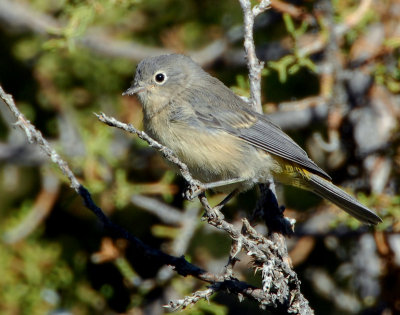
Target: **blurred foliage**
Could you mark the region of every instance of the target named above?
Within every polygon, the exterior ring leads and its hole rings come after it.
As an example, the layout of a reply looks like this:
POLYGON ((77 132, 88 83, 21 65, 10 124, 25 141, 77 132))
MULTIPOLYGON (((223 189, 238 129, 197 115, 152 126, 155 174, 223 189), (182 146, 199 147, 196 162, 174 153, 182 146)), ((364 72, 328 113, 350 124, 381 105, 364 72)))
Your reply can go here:
MULTIPOLYGON (((175 255, 181 255, 205 269, 219 273, 225 265, 231 240, 202 223, 198 204, 184 202, 181 193, 185 184, 156 153, 141 140, 99 123, 93 113, 105 112, 141 128, 141 109, 137 99, 120 96, 131 80, 135 64, 126 58, 104 55, 82 45, 80 41, 91 34, 104 34, 116 41, 134 42, 179 52, 199 50, 213 41, 235 33, 242 24, 242 14, 238 1, 152 0, 76 0, 72 1, 33 0, 18 2, 57 21, 58 25, 48 28, 46 35, 16 29, 0 22, 0 82, 4 89, 13 95, 20 109, 52 143, 106 213, 145 242, 175 255), (132 195, 146 195, 173 206, 185 219, 195 209, 192 239, 188 239, 187 250, 174 252, 184 234, 183 224, 168 224, 132 202, 132 195)), ((0 160, 0 284, 0 314, 114 314, 163 314, 163 306, 171 299, 182 298, 196 291, 205 289, 205 284, 191 278, 184 278, 160 269, 159 265, 139 256, 129 245, 117 240, 111 241, 77 196, 69 189, 67 181, 54 165, 48 167, 44 158, 23 157, 19 154, 0 160), (63 185, 53 192, 54 184, 47 185, 48 171, 63 185), (14 231, 23 231, 18 239, 11 241, 6 235, 20 235, 14 231)), ((346 149, 345 162, 329 169, 336 183, 355 182, 350 188, 358 188, 357 197, 370 208, 379 209, 384 222, 374 230, 363 227, 354 219, 304 192, 287 190, 281 194, 288 206, 287 213, 298 220, 298 244, 307 244, 300 254, 293 254, 305 294, 318 314, 350 313, 365 310, 378 313, 400 301, 400 297, 386 293, 396 291, 384 279, 396 276, 395 261, 400 253, 384 249, 385 242, 378 240, 379 233, 399 232, 400 200, 398 196, 400 153, 398 139, 392 137, 387 147, 371 153, 390 158, 392 166, 386 189, 380 193, 372 193, 367 183, 371 176, 363 168, 364 160, 358 155, 351 124, 345 116, 342 121, 342 144, 346 149), (360 258, 364 262, 378 256, 386 270, 371 276, 373 283, 379 282, 379 290, 363 295, 356 273, 349 267, 363 235, 370 230, 376 239, 371 255, 360 258), (305 230, 322 213, 334 214, 324 230, 305 230), (331 277, 333 294, 327 295, 316 279, 321 269, 331 277), (337 301, 334 296, 342 294, 355 302, 337 301), (312 240, 303 238, 301 231, 316 236, 312 240), (357 169, 356 174, 349 172, 350 166, 357 169)), ((304 48, 304 37, 310 36, 312 43, 320 39, 325 46, 330 40, 329 23, 342 24, 359 6, 359 1, 339 0, 335 1, 293 1, 303 11, 298 17, 272 9, 263 15, 255 28, 256 45, 262 50, 272 46, 280 52, 267 61, 263 73, 263 102, 273 103, 267 110, 278 111, 280 102, 320 95, 325 90, 319 65, 325 56, 323 52, 308 53, 304 48), (319 7, 333 5, 331 16, 319 7)), ((376 24, 391 29, 396 18, 387 12, 396 1, 390 0, 374 9, 370 8, 344 35, 339 49, 341 66, 351 72, 353 63, 366 64, 362 71, 370 74, 374 85, 383 86, 398 102, 400 90, 400 34, 392 34, 374 49, 357 43, 361 38, 369 40, 370 26, 376 24), (357 46, 367 53, 366 57, 357 54, 357 46)), ((227 294, 221 293, 184 310, 183 314, 261 314, 255 303, 246 300, 241 303, 227 294)), ((227 54, 207 65, 207 69, 241 95, 250 96, 246 65, 228 61, 227 54)), ((238 221, 252 211, 257 193, 252 191, 243 194, 223 209, 228 220, 238 221)), ((11 128, 5 110, 1 109, 0 139, 6 150, 24 143, 20 130, 11 128)), ((293 136, 303 145, 317 132, 329 135, 330 118, 327 123, 312 124, 293 136)), ((250 274, 248 257, 240 257, 242 261, 236 266, 234 276, 260 286, 260 276, 250 274)), ((232 40, 228 46, 231 51, 241 49, 242 40, 232 40)), ((215 204, 222 199, 222 195, 210 193, 210 201, 215 204)), ((364 104, 353 104, 344 112, 362 108, 364 104)), ((333 87, 325 94, 336 95, 333 87)), ((296 250, 296 241, 290 248, 296 250)))
MULTIPOLYGON (((284 12, 283 19, 287 32, 292 38, 294 46, 293 49, 294 55, 287 55, 279 60, 277 61, 272 61, 268 62, 268 67, 278 72, 279 80, 281 83, 285 83, 288 79, 288 75, 294 75, 299 72, 300 68, 305 68, 311 71, 316 72, 316 66, 308 56, 300 54, 298 50, 297 40, 300 36, 304 35, 307 30, 308 26, 306 21, 303 21, 300 26, 296 29, 294 22, 290 15, 284 12)), ((269 72, 268 68, 265 68, 262 74, 267 76, 269 72)))

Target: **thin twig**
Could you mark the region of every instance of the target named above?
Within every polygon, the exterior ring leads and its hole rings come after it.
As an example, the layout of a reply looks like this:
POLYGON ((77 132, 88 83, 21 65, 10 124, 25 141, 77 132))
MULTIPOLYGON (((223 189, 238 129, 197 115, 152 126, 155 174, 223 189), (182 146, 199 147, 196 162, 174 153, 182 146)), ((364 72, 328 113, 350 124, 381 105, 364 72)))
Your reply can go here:
POLYGON ((257 5, 252 9, 250 0, 239 0, 241 6, 243 11, 244 19, 244 48, 245 48, 250 80, 250 102, 255 110, 260 113, 262 112, 261 101, 261 71, 264 67, 264 63, 257 58, 253 35, 254 20, 256 16, 260 14, 266 10, 270 7, 270 0, 263 0, 257 5))
POLYGON ((180 309, 184 309, 188 306, 193 305, 199 301, 201 299, 205 299, 208 301, 212 294, 219 290, 218 286, 214 285, 203 291, 198 291, 194 293, 190 296, 185 297, 184 299, 174 300, 169 302, 169 304, 164 306, 165 308, 170 310, 171 311, 176 311, 180 309))
MULTIPOLYGON (((204 185, 200 182, 194 179, 190 173, 188 168, 186 164, 179 160, 172 150, 162 145, 150 137, 144 132, 137 129, 131 124, 127 124, 123 123, 112 117, 109 117, 103 113, 99 114, 95 114, 100 121, 110 126, 118 128, 137 135, 141 139, 145 141, 152 147, 160 151, 164 157, 169 161, 178 166, 182 176, 190 186, 189 191, 194 192, 199 189, 201 189, 204 185)), ((190 196, 188 196, 190 200, 190 196)))
POLYGON ((60 182, 58 178, 51 171, 47 170, 42 174, 42 188, 29 212, 19 224, 11 229, 7 229, 2 237, 3 240, 7 243, 15 243, 25 238, 35 230, 45 219, 51 212, 59 194, 60 182))
POLYGON ((147 197, 142 195, 133 195, 131 198, 131 202, 136 206, 142 208, 156 216, 164 222, 164 223, 178 225, 182 222, 182 212, 177 209, 154 198, 147 197))
MULTIPOLYGON (((138 256, 142 256, 157 262, 161 265, 171 265, 179 275, 184 276, 190 275, 204 281, 212 284, 221 290, 225 290, 251 299, 257 301, 271 310, 275 309, 268 296, 264 291, 239 280, 233 279, 226 280, 224 275, 219 275, 208 272, 188 262, 183 256, 177 257, 167 254, 157 249, 150 247, 121 227, 113 223, 94 202, 88 190, 80 184, 70 169, 68 165, 49 144, 39 131, 31 124, 17 108, 11 95, 5 93, 0 85, 0 97, 18 121, 14 124, 21 128, 25 133, 30 143, 38 145, 42 151, 48 155, 51 159, 69 179, 70 185, 82 198, 86 207, 91 210, 109 231, 113 233, 115 237, 123 238, 131 242, 138 252, 138 256)), ((148 136, 143 133, 144 140, 148 136)), ((158 144, 166 152, 165 148, 158 144)))

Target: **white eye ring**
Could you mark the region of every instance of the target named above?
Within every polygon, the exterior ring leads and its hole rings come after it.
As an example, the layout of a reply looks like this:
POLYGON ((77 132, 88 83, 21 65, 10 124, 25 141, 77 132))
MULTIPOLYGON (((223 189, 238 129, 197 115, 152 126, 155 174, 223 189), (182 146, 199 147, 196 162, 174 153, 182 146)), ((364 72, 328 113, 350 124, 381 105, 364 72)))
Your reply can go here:
POLYGON ((157 72, 154 76, 154 80, 156 84, 161 85, 163 85, 166 81, 168 77, 167 76, 164 72, 157 72))

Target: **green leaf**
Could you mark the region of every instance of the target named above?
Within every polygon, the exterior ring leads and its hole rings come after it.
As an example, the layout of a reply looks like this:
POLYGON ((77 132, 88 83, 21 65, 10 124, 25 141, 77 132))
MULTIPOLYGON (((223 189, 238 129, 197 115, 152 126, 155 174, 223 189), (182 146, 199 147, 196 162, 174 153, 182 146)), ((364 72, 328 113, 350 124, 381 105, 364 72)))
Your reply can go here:
POLYGON ((283 19, 285 24, 286 30, 293 36, 295 36, 295 27, 292 19, 290 15, 286 13, 283 14, 283 19))

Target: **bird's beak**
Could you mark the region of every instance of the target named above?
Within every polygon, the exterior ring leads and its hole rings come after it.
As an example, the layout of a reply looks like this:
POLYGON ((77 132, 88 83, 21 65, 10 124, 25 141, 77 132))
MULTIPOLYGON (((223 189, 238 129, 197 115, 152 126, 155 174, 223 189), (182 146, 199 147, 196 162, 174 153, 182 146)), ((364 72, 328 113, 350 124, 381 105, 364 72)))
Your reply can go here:
POLYGON ((133 86, 131 87, 121 94, 124 96, 127 95, 133 95, 140 92, 144 91, 147 88, 143 86, 133 86))

